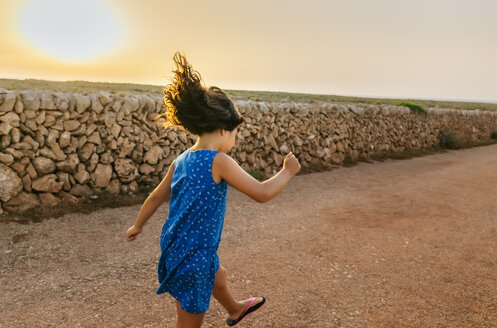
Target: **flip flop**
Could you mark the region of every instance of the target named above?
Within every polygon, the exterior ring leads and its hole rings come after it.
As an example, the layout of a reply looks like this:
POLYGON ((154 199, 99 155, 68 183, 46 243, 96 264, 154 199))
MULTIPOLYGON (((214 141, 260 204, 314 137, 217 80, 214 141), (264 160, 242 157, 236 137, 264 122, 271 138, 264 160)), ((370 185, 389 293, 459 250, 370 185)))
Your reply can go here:
POLYGON ((265 303, 266 299, 262 296, 262 301, 253 306, 253 304, 256 299, 256 297, 252 298, 248 306, 237 319, 234 320, 229 318, 226 319, 226 323, 230 326, 233 326, 239 323, 243 318, 259 309, 265 303))

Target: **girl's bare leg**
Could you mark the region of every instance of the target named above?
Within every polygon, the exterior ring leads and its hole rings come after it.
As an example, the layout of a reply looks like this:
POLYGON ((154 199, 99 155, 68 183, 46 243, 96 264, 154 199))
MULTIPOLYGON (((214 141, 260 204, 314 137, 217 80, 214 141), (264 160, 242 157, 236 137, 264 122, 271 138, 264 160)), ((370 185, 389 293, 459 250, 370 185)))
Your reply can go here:
MULTIPOLYGON (((250 299, 245 300, 241 301, 236 301, 232 295, 230 290, 227 284, 227 275, 226 270, 221 264, 220 267, 216 274, 213 291, 212 294, 217 301, 227 310, 229 318, 234 319, 238 318, 245 309, 250 303, 250 299)), ((255 304, 262 301, 260 297, 256 300, 255 304)))
POLYGON ((176 328, 200 328, 204 317, 205 313, 199 314, 193 314, 185 311, 181 309, 181 307, 180 303, 176 300, 175 299, 177 310, 177 317, 176 328))

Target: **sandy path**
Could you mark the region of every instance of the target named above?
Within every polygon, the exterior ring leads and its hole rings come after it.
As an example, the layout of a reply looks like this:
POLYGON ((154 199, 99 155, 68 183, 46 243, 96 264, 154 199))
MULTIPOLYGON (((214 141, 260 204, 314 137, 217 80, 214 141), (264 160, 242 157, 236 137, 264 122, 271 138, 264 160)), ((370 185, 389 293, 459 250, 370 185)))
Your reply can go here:
MULTIPOLYGON (((257 295, 265 295, 269 302, 262 310, 245 320, 242 327, 497 327, 497 144, 398 161, 391 160, 295 177, 281 194, 266 204, 257 203, 230 187, 223 239, 219 252, 222 263, 227 267, 234 294, 241 298, 257 295)), ((125 230, 134 220, 141 206, 100 210, 89 214, 72 214, 25 225, 12 222, 0 222, 0 286, 0 327, 174 327, 175 309, 169 295, 154 295, 157 287, 156 268, 159 252, 159 235, 162 222, 167 216, 168 205, 164 204, 149 222, 139 240, 128 244, 123 237, 125 230)), ((223 309, 213 300, 204 321, 204 327, 225 327, 223 309)))

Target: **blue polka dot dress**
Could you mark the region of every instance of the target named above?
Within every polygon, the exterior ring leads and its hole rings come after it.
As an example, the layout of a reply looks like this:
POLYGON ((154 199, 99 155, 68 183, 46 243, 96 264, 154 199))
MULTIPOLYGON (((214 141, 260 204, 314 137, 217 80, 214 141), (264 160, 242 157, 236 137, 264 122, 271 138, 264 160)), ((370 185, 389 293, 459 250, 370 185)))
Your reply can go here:
POLYGON ((226 207, 228 183, 223 179, 218 185, 212 178, 212 164, 214 157, 219 151, 205 150, 192 151, 188 149, 178 156, 174 163, 174 172, 171 184, 171 197, 168 217, 163 224, 160 241, 161 254, 158 266, 158 277, 160 285, 156 294, 167 292, 179 301, 183 310, 192 313, 204 313, 208 308, 214 284, 215 276, 220 264, 217 254, 217 249, 220 242, 226 207))

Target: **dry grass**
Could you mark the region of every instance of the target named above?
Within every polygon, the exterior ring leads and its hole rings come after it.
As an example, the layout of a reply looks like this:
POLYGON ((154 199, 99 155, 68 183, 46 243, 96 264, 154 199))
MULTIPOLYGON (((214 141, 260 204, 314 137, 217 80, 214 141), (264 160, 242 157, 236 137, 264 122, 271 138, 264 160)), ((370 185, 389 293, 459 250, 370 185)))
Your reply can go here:
MULTIPOLYGON (((297 93, 262 91, 226 90, 231 98, 237 100, 249 100, 271 102, 324 103, 322 102, 345 103, 374 104, 388 104, 395 105, 402 102, 408 102, 415 103, 425 108, 434 107, 462 109, 472 110, 476 109, 493 111, 497 111, 497 104, 489 103, 467 102, 442 101, 430 100, 408 99, 371 98, 357 97, 352 97, 332 95, 324 95, 297 93)), ((107 91, 113 94, 118 94, 122 92, 131 93, 147 93, 157 95, 162 95, 163 86, 134 84, 128 83, 105 83, 81 81, 72 81, 62 82, 28 79, 24 80, 6 79, 0 79, 0 88, 11 90, 38 89, 39 90, 56 90, 64 92, 74 92, 83 93, 88 92, 107 91)))

